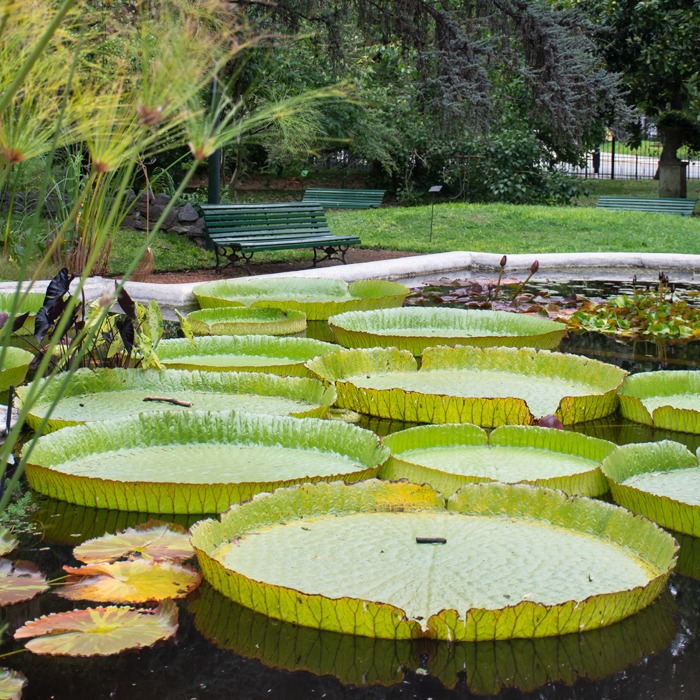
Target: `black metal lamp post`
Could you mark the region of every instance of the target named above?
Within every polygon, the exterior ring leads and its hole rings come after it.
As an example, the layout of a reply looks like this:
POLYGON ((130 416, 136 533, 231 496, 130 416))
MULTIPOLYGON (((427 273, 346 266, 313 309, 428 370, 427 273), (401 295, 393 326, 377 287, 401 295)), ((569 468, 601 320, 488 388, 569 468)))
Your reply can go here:
POLYGON ((437 185, 429 188, 428 192, 432 195, 431 212, 429 241, 432 241, 433 228, 434 210, 435 196, 441 191, 442 187, 441 185, 437 185))
MULTIPOLYGON (((221 199, 220 182, 221 158, 221 151, 218 149, 208 157, 208 179, 207 200, 208 204, 220 204, 221 199)), ((218 111, 218 81, 215 79, 212 83, 212 92, 211 94, 212 108, 218 111)), ((216 121, 218 126, 218 115, 216 121)))

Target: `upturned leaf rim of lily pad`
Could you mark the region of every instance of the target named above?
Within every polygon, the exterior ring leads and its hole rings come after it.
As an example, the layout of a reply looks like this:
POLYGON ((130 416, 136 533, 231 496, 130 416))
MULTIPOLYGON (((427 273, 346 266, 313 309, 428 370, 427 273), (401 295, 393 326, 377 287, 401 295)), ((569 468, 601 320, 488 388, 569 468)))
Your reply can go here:
POLYGON ((417 463, 406 452, 437 447, 520 447, 535 452, 540 451, 584 458, 590 462, 587 468, 572 474, 548 477, 535 475, 512 483, 521 483, 557 489, 571 495, 598 497, 609 491, 608 483, 600 469, 600 462, 617 447, 614 443, 574 432, 535 426, 500 426, 489 433, 478 426, 470 424, 438 424, 417 426, 385 436, 382 441, 391 450, 391 456, 380 469, 379 477, 390 480, 406 479, 415 483, 428 483, 448 497, 464 484, 499 480, 483 475, 458 474, 433 466, 417 463))
MULTIPOLYGON (((134 368, 87 368, 77 370, 68 386, 61 390, 59 379, 40 380, 41 398, 33 404, 26 419, 31 429, 38 430, 46 414, 59 393, 62 399, 85 394, 108 393, 132 390, 143 390, 144 395, 167 396, 174 392, 203 392, 215 392, 223 394, 250 394, 304 401, 308 406, 292 413, 296 417, 323 417, 336 398, 335 390, 324 385, 317 379, 310 377, 290 377, 261 372, 219 372, 142 369, 134 368)), ((61 401, 53 408, 42 430, 45 434, 61 428, 83 423, 61 415, 61 401)), ((173 405, 166 402, 150 402, 148 412, 173 410, 173 405)), ((21 402, 26 399, 27 387, 18 387, 17 394, 21 402)), ((114 417, 122 418, 123 414, 114 417)))
POLYGON ((39 493, 79 505, 123 511, 139 511, 153 514, 222 512, 232 504, 251 498, 254 494, 305 481, 339 479, 354 481, 375 476, 389 453, 376 434, 351 424, 314 418, 298 418, 231 411, 212 412, 197 411, 192 413, 164 413, 142 414, 122 419, 73 426, 39 437, 28 452, 26 472, 30 487, 39 493), (139 448, 180 445, 188 448, 205 443, 270 447, 280 446, 347 458, 346 471, 330 476, 309 474, 307 470, 295 477, 272 481, 256 481, 253 477, 240 481, 213 480, 204 473, 198 482, 177 481, 170 476, 157 480, 140 478, 136 471, 134 480, 119 481, 112 478, 70 474, 70 463, 86 457, 120 451, 128 447, 139 448))
POLYGON ((625 509, 588 498, 569 496, 554 490, 528 486, 487 483, 465 485, 446 502, 431 486, 369 480, 350 485, 337 482, 298 485, 269 494, 261 494, 246 503, 233 506, 216 520, 205 519, 191 527, 192 539, 205 580, 220 592, 240 604, 277 619, 345 634, 393 639, 429 638, 461 642, 554 636, 606 626, 622 620, 647 606, 663 591, 676 562, 678 546, 674 538, 646 518, 637 517, 625 509), (534 520, 600 537, 628 551, 649 565, 648 584, 549 606, 526 600, 497 609, 443 610, 421 622, 408 618, 404 611, 388 603, 344 597, 330 598, 256 580, 223 565, 215 556, 217 548, 258 529, 330 514, 336 517, 361 512, 453 511, 466 515, 534 520))
POLYGON ((620 446, 603 460, 601 469, 609 483, 612 496, 615 502, 633 512, 646 517, 665 528, 696 537, 700 537, 700 506, 664 495, 655 494, 636 486, 625 483, 628 479, 641 474, 657 473, 661 475, 677 470, 694 469, 695 476, 700 476, 700 468, 697 455, 689 451, 685 445, 669 440, 663 440, 658 442, 644 443, 633 443, 620 446))
POLYGON ((507 371, 514 374, 547 378, 569 379, 590 385, 592 392, 585 396, 562 396, 554 415, 565 425, 602 418, 614 412, 618 405, 617 393, 628 372, 614 365, 574 355, 530 348, 451 346, 437 346, 424 349, 420 368, 411 352, 395 348, 343 349, 310 360, 305 364, 312 374, 336 387, 337 395, 336 405, 368 415, 414 423, 471 423, 490 428, 506 424, 531 425, 537 421, 524 399, 516 396, 506 398, 474 397, 426 391, 407 391, 399 387, 381 389, 365 388, 353 383, 353 377, 392 373, 423 373, 424 377, 432 370, 507 371))
POLYGON ((395 347, 401 350, 408 350, 415 356, 420 356, 426 348, 438 345, 468 345, 482 347, 494 346, 521 347, 525 346, 551 350, 557 347, 568 331, 565 324, 539 317, 501 311, 424 307, 403 307, 396 308, 348 312, 332 316, 328 322, 339 344, 347 348, 395 347))

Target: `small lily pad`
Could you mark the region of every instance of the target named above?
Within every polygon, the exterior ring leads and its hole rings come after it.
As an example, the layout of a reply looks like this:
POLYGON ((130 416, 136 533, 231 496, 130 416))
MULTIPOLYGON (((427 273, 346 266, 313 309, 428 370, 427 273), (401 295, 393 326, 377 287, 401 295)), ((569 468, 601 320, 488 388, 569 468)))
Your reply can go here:
POLYGON ((241 335, 245 334, 288 335, 302 333, 306 328, 306 316, 302 311, 286 310, 274 308, 221 307, 203 309, 189 313, 187 319, 194 335, 241 335))
POLYGON ((154 609, 136 609, 126 606, 114 606, 91 608, 47 615, 27 623, 15 632, 15 639, 34 638, 25 644, 28 650, 37 654, 72 656, 91 656, 115 654, 128 649, 150 646, 160 640, 172 637, 177 630, 177 607, 173 601, 167 600, 154 609))
POLYGON ((17 671, 5 668, 0 668, 0 700, 20 700, 23 688, 27 685, 27 680, 25 676, 17 671))
POLYGON ((202 579, 199 573, 189 568, 169 562, 156 562, 142 559, 129 562, 95 563, 80 567, 63 566, 64 570, 70 574, 64 586, 56 590, 60 596, 73 600, 89 600, 99 602, 119 602, 138 603, 183 597, 196 588, 202 579))
POLYGON ((18 541, 6 527, 0 527, 0 556, 4 556, 14 550, 18 546, 18 541))
POLYGON ((155 561, 183 562, 195 555, 187 532, 176 528, 168 523, 155 524, 151 521, 136 528, 131 528, 119 533, 106 535, 88 540, 75 548, 73 554, 76 559, 85 563, 110 562, 127 557, 132 559, 141 557, 155 561))
POLYGON ((0 351, 4 353, 3 357, 2 366, 0 366, 0 393, 8 390, 10 386, 18 386, 22 384, 26 377, 30 364, 34 357, 32 353, 20 348, 12 347, 4 347, 0 351))
POLYGON ((49 587, 44 576, 32 562, 24 561, 13 561, 5 559, 0 559, 0 605, 8 605, 28 600, 46 591, 49 587))

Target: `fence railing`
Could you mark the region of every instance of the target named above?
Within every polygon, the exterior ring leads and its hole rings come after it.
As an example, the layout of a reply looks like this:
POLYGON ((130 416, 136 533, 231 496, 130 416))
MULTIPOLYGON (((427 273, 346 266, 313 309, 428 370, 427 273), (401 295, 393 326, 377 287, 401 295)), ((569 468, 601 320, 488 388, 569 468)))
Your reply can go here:
MULTIPOLYGON (((656 175, 661 148, 660 144, 650 140, 644 141, 639 149, 632 149, 612 139, 605 142, 595 151, 588 153, 584 167, 564 166, 565 171, 587 178, 628 179, 653 179, 656 175)), ((700 179, 700 157, 696 155, 684 157, 682 152, 681 156, 686 164, 686 176, 687 180, 700 179)))

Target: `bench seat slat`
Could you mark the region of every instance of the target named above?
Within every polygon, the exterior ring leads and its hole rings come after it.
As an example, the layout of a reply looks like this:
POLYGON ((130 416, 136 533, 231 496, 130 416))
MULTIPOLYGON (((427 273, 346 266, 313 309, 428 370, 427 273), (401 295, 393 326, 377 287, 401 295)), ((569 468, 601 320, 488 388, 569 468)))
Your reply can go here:
POLYGON ((381 206, 386 190, 342 189, 316 188, 309 188, 305 190, 303 197, 303 202, 315 202, 319 203, 326 208, 369 208, 381 206))

